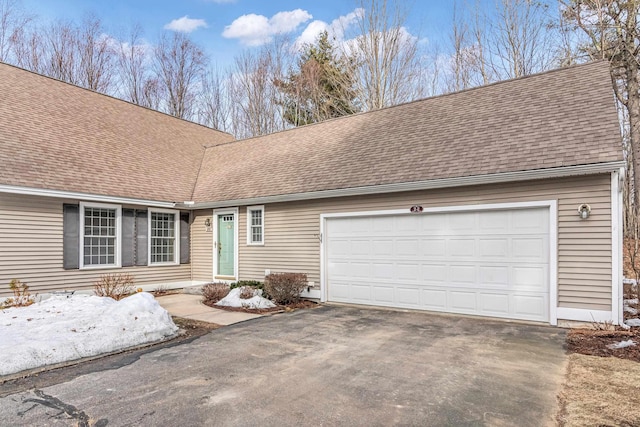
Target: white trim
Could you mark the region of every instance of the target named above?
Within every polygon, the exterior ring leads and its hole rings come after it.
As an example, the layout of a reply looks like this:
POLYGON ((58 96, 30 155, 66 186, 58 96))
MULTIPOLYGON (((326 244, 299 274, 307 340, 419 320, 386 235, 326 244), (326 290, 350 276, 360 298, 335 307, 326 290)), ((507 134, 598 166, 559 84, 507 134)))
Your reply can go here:
POLYGON ((155 267, 158 266, 173 266, 180 263, 180 211, 176 210, 167 209, 149 208, 147 214, 147 244, 148 256, 147 265, 155 267), (152 262, 152 246, 151 223, 151 216, 153 212, 158 213, 164 213, 173 214, 174 218, 174 240, 175 244, 174 251, 174 262, 152 262))
POLYGON ((142 199, 100 195, 85 193, 35 188, 5 185, 0 185, 0 193, 7 193, 25 195, 61 198, 67 199, 82 200, 91 202, 112 203, 139 205, 158 207, 173 208, 177 204, 174 202, 165 202, 142 199))
POLYGON ((119 205, 100 203, 94 203, 80 202, 79 223, 79 269, 84 270, 88 270, 121 268, 122 238, 121 239, 122 231, 122 207, 119 205), (84 231, 85 207, 94 208, 114 209, 116 212, 115 222, 116 226, 115 240, 116 238, 115 251, 115 264, 95 265, 84 266, 84 239, 85 235, 84 231))
MULTIPOLYGON (((218 229, 218 217, 222 215, 234 214, 234 281, 237 281, 238 277, 238 270, 239 264, 238 260, 239 248, 239 232, 238 228, 239 218, 239 208, 235 207, 236 208, 215 209, 213 212, 213 252, 212 256, 213 262, 213 280, 218 281, 229 281, 229 279, 224 279, 216 278, 218 275, 217 243, 218 229)), ((218 276, 222 278, 227 276, 218 276)))
POLYGON ((462 177, 435 179, 423 181, 377 185, 300 193, 295 193, 233 200, 197 203, 190 207, 194 209, 216 208, 225 206, 254 205, 325 198, 354 196, 422 190, 477 185, 481 185, 532 180, 538 179, 555 178, 602 173, 609 173, 624 166, 624 161, 602 163, 514 172, 510 172, 462 177))
POLYGON ((253 206, 247 206, 246 211, 247 245, 254 246, 264 246, 265 238, 265 205, 255 205, 253 206), (262 222, 261 227, 261 233, 262 241, 258 242, 252 242, 252 233, 251 226, 252 228, 251 219, 251 211, 261 211, 261 218, 262 222))
POLYGON ((621 181, 624 179, 624 167, 619 170, 611 173, 611 205, 612 261, 612 287, 611 298, 612 318, 615 324, 623 324, 623 288, 622 284, 623 274, 623 261, 622 257, 623 233, 623 198, 621 181))
POLYGON ((320 249, 320 274, 321 302, 326 302, 328 298, 328 287, 326 281, 326 237, 325 232, 327 219, 336 218, 367 216, 408 215, 420 215, 426 213, 440 213, 487 210, 525 209, 535 207, 547 207, 549 211, 549 324, 557 325, 558 316, 557 311, 557 296, 558 292, 557 269, 557 259, 558 255, 557 246, 558 225, 557 214, 557 200, 544 200, 540 201, 519 202, 488 204, 448 206, 424 208, 422 213, 411 213, 408 207, 404 209, 368 211, 320 214, 320 231, 322 238, 320 249))
POLYGON ((573 308, 557 307, 557 318, 563 320, 569 320, 587 322, 605 322, 612 321, 612 313, 611 311, 579 309, 573 308))

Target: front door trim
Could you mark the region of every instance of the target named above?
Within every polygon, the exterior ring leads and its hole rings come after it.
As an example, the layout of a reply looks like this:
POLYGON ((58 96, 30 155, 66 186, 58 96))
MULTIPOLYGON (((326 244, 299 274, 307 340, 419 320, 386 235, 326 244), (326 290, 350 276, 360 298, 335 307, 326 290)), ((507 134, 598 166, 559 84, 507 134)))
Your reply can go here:
POLYGON ((238 232, 238 222, 239 210, 236 206, 235 208, 213 209, 213 214, 213 251, 212 255, 213 271, 213 280, 218 281, 230 282, 237 281, 238 277, 238 246, 239 241, 238 232), (228 215, 233 213, 234 217, 234 272, 233 276, 218 276, 218 253, 217 249, 218 241, 218 229, 219 217, 223 215, 228 215))

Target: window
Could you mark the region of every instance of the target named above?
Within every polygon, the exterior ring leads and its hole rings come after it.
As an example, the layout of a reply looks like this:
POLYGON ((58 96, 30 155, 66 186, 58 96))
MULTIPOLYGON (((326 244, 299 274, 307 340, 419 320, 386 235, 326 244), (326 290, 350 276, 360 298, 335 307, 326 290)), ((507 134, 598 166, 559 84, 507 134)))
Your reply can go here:
POLYGON ((178 263, 179 245, 179 225, 176 213, 172 211, 154 210, 150 210, 149 229, 149 264, 173 264, 178 263))
POLYGON ((247 244, 252 245, 264 245, 264 206, 253 206, 247 208, 247 244))
POLYGON ((119 206, 100 204, 81 204, 81 210, 80 214, 81 222, 80 256, 81 262, 80 268, 101 267, 120 267, 120 239, 121 209, 119 206))

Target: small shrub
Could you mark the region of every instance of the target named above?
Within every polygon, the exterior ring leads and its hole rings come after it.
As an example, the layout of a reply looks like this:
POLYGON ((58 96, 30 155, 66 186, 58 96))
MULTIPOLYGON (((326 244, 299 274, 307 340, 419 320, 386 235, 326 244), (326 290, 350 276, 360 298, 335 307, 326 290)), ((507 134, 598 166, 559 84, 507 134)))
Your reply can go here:
POLYGON ((253 280, 239 280, 241 281, 234 282, 230 284, 230 289, 234 289, 239 287, 248 286, 258 289, 263 289, 264 287, 264 283, 259 281, 253 280))
POLYGON ((116 300, 122 299, 129 295, 133 292, 133 288, 134 278, 129 274, 105 274, 99 277, 101 278, 94 284, 94 291, 95 295, 103 297, 110 297, 116 300))
POLYGON ((221 282, 212 282, 204 285, 202 289, 202 293, 205 302, 211 303, 215 303, 219 301, 229 294, 230 288, 228 284, 221 282))
POLYGON ((22 282, 18 279, 12 279, 9 285, 10 290, 12 291, 14 296, 12 298, 8 298, 0 304, 0 309, 12 307, 25 307, 30 305, 34 303, 35 301, 34 297, 30 294, 28 285, 22 282))
POLYGON ((239 297, 242 299, 249 299, 255 296, 256 292, 256 288, 249 286, 244 286, 240 288, 240 292, 239 297))
POLYGON ((300 294, 305 287, 307 287, 307 275, 303 273, 272 273, 266 277, 264 287, 269 296, 278 304, 283 305, 294 303, 300 301, 300 294))

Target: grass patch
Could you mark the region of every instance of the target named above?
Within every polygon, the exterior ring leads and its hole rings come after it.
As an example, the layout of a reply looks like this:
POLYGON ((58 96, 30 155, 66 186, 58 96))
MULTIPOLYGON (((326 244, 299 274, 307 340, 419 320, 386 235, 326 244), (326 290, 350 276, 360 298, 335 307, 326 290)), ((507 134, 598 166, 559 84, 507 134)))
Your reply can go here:
POLYGON ((613 357, 601 357, 578 354, 570 354, 568 358, 568 366, 564 385, 559 397, 561 409, 557 420, 560 426, 572 427, 576 426, 640 426, 640 387, 637 380, 640 376, 640 363, 613 357))

